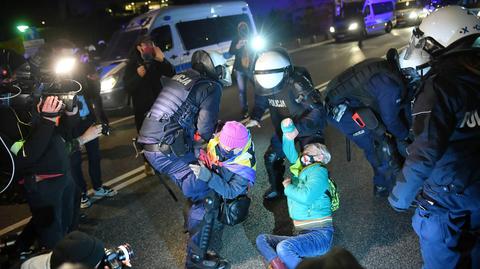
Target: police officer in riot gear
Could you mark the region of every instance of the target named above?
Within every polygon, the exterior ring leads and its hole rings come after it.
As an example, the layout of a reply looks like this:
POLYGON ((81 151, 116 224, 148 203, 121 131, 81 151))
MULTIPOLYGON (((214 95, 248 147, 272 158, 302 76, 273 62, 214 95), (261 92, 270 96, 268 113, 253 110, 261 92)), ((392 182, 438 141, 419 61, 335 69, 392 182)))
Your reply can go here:
POLYGON ((416 94, 413 109, 413 131, 416 139, 408 148, 408 156, 403 167, 404 178, 398 179, 388 199, 393 208, 400 211, 407 210, 415 200, 417 204, 412 223, 414 230, 418 235, 425 269, 438 268, 480 268, 480 243, 478 231, 480 230, 480 93, 480 20, 465 9, 458 6, 448 6, 432 12, 414 31, 407 51, 404 56, 407 61, 419 55, 418 51, 429 54, 431 68, 426 75, 421 86, 416 94))
POLYGON ((256 95, 256 105, 251 118, 247 123, 247 127, 260 126, 259 122, 265 110, 269 109, 275 132, 271 139, 271 143, 264 155, 264 160, 270 186, 264 195, 264 199, 274 199, 283 193, 282 188, 283 175, 285 170, 284 161, 285 157, 282 148, 282 133, 280 123, 284 118, 292 118, 295 125, 300 133, 297 139, 302 148, 307 144, 317 142, 324 143, 323 132, 325 125, 325 115, 318 92, 314 88, 310 76, 305 68, 294 67, 287 52, 279 48, 263 52, 259 55, 253 65, 254 69, 253 73, 256 95))
MULTIPOLYGON (((215 130, 217 122, 222 91, 222 87, 231 85, 231 76, 226 66, 226 62, 222 55, 215 52, 206 52, 201 50, 195 52, 192 56, 192 68, 176 75, 171 78, 162 78, 163 88, 145 118, 139 133, 138 142, 142 145, 146 159, 159 172, 168 175, 190 201, 194 205, 209 199, 209 191, 208 183, 197 179, 189 164, 197 162, 197 158, 201 148, 212 136, 215 130)), ((204 255, 197 257, 194 263, 203 268, 223 268, 223 264, 218 257, 207 257, 204 255), (212 258, 210 262, 204 261, 212 258)), ((202 244, 202 249, 208 247, 208 240, 206 245, 202 244)), ((210 208, 212 204, 206 204, 205 208, 210 208)), ((188 263, 192 257, 189 252, 188 263)), ((196 218, 190 214, 188 218, 196 218)), ((205 228, 206 233, 211 231, 205 228)), ((193 235, 194 231, 188 231, 193 235)), ((200 235, 200 237, 209 237, 200 235)), ((190 244, 194 244, 191 240, 190 244)))
POLYGON ((349 68, 333 79, 327 86, 325 104, 329 124, 340 130, 349 139, 356 143, 363 151, 374 172, 373 182, 374 186, 373 190, 375 196, 387 196, 401 167, 401 156, 406 154, 397 151, 397 147, 404 152, 409 142, 410 113, 409 109, 412 90, 416 84, 407 85, 407 81, 398 68, 398 62, 393 58, 386 60, 379 58, 368 59, 349 68))

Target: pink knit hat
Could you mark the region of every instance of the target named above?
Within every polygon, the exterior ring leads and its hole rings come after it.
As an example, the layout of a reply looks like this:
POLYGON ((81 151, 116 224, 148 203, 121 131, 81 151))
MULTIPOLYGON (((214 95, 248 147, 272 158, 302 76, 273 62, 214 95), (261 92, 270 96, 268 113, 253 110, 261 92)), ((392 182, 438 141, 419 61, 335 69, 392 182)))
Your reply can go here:
POLYGON ((219 138, 221 144, 230 148, 244 148, 247 143, 249 138, 249 134, 247 129, 242 123, 234 121, 227 121, 223 127, 220 133, 219 138))

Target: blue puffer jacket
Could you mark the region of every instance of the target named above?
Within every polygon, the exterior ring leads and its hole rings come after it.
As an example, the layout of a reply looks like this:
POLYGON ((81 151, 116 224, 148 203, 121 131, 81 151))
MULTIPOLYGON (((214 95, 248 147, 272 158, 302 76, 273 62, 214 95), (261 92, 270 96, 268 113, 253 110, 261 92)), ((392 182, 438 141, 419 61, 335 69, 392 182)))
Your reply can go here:
POLYGON ((331 215, 331 201, 326 192, 329 188, 328 175, 328 170, 319 163, 315 163, 306 167, 302 167, 299 156, 295 148, 294 140, 289 140, 284 134, 283 139, 283 149, 286 156, 291 164, 290 169, 293 175, 292 179, 292 183, 285 188, 285 194, 287 197, 289 214, 292 219, 302 221, 323 218, 331 215))

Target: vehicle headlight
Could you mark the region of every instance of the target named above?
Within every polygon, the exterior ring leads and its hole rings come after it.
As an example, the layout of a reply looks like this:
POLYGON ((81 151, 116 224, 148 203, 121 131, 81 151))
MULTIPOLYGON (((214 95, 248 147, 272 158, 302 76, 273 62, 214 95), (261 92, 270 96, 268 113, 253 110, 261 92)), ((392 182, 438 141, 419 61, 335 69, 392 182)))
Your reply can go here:
POLYGON ((54 69, 56 74, 58 75, 67 74, 71 72, 74 69, 76 62, 75 58, 71 57, 63 57, 65 58, 60 58, 55 62, 55 66, 54 69))
POLYGON ((480 17, 480 10, 477 14, 478 17, 480 17))
POLYGON ((332 26, 331 25, 329 29, 330 33, 335 33, 335 28, 332 26))
POLYGON ((408 19, 417 19, 418 15, 417 12, 414 11, 410 12, 410 13, 408 17, 410 18, 408 19))
POLYGON ((101 86, 100 93, 106 93, 111 92, 115 85, 116 85, 117 81, 114 77, 107 77, 101 81, 101 86))
POLYGON ((358 23, 356 22, 352 23, 351 23, 348 28, 349 31, 353 31, 358 29, 358 23))
POLYGON ((255 51, 259 51, 263 50, 266 46, 266 42, 265 38, 259 35, 258 35, 254 37, 251 42, 251 46, 255 51))

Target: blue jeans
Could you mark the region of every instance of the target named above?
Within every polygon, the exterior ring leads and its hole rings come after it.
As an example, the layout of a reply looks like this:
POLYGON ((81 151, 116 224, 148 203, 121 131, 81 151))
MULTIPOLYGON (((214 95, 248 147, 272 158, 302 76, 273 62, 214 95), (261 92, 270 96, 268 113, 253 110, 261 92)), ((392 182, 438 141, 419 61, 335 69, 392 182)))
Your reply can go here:
POLYGON ((303 258, 319 256, 323 255, 329 251, 331 247, 333 239, 333 227, 322 227, 324 228, 319 228, 303 231, 296 236, 282 236, 266 234, 262 234, 257 237, 256 242, 257 248, 261 254, 269 263, 278 256, 289 269, 294 269, 301 262, 303 258))

